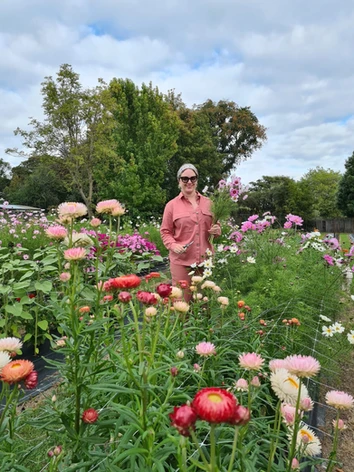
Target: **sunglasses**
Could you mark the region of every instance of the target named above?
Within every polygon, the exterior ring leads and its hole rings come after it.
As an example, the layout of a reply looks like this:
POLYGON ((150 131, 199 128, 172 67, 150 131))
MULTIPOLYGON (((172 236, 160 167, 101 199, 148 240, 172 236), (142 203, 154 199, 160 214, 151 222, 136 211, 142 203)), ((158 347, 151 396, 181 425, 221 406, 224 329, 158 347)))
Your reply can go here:
POLYGON ((187 184, 190 179, 191 183, 195 183, 197 180, 197 176, 193 176, 191 177, 180 177, 180 179, 183 183, 187 184))

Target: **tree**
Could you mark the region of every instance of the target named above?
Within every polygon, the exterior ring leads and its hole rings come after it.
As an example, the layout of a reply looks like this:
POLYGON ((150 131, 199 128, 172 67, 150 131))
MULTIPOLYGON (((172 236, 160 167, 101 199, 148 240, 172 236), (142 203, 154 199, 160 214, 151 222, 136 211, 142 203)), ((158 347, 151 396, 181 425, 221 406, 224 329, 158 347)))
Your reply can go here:
MULTIPOLYGON (((51 156, 61 160, 65 167, 67 175, 66 184, 69 190, 77 190, 91 212, 95 189, 95 170, 103 160, 114 153, 114 149, 111 130, 114 124, 113 114, 114 108, 114 103, 105 83, 101 79, 98 86, 91 89, 83 89, 79 81, 79 75, 75 73, 70 65, 65 64, 60 67, 56 80, 47 76, 42 84, 43 107, 45 118, 43 123, 33 118, 30 120, 31 131, 22 130, 18 128, 15 133, 23 138, 23 145, 29 149, 31 157, 51 156)), ((15 149, 9 149, 8 153, 26 154, 15 149)))
POLYGON ((115 153, 104 162, 97 175, 100 197, 104 198, 113 196, 124 203, 132 216, 161 213, 166 199, 165 177, 167 172, 170 159, 177 151, 177 141, 179 130, 179 122, 178 117, 159 90, 150 84, 137 87, 132 81, 114 78, 109 85, 109 90, 115 102, 115 109, 114 114, 115 124, 112 135, 115 145, 115 153))
POLYGON ((337 205, 344 215, 348 217, 354 217, 354 151, 351 156, 346 160, 345 165, 345 171, 339 183, 337 198, 337 205))
POLYGON ((311 193, 311 199, 313 203, 313 217, 334 218, 342 216, 340 211, 337 206, 337 196, 341 174, 340 172, 336 172, 330 169, 325 169, 319 166, 314 169, 310 169, 300 180, 300 182, 309 186, 311 193))
POLYGON ((7 162, 1 158, 0 159, 0 194, 1 198, 3 196, 5 187, 9 184, 10 180, 11 170, 11 165, 7 162))

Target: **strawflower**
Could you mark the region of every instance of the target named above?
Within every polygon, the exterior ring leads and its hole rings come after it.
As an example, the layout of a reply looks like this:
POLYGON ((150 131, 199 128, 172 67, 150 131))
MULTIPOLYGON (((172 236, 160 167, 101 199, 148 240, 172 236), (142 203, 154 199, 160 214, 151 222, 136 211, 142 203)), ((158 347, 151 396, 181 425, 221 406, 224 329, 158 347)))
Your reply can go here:
POLYGON ((237 403, 236 397, 231 393, 222 389, 214 387, 208 387, 198 391, 193 400, 191 405, 199 418, 210 423, 216 423, 229 422, 233 417, 236 411, 237 403))
POLYGON ((59 277, 62 282, 66 282, 70 280, 71 276, 72 275, 68 272, 64 272, 62 273, 61 273, 59 277))
POLYGON ((84 411, 82 415, 82 420, 84 423, 91 424, 95 423, 97 420, 99 415, 97 411, 95 409, 91 408, 89 408, 84 411))
POLYGON ((190 428, 194 429, 197 418, 197 415, 192 407, 188 405, 183 405, 179 407, 174 407, 173 412, 169 414, 172 424, 172 426, 176 428, 181 435, 186 436, 190 436, 190 428))
POLYGON ((90 222, 90 225, 93 227, 97 227, 103 222, 98 218, 92 218, 90 222))
POLYGON ((65 203, 61 203, 58 207, 58 210, 59 218, 63 219, 70 218, 78 218, 87 214, 87 208, 83 203, 71 202, 63 202, 65 203))
POLYGON ((14 337, 6 337, 8 338, 4 338, 0 339, 0 351, 16 352, 20 351, 23 345, 23 344, 18 338, 14 337))
POLYGON ((195 349, 198 355, 205 357, 210 357, 208 356, 216 355, 216 352, 215 345, 209 342, 202 342, 198 344, 195 349))
POLYGON ((179 287, 173 286, 171 288, 171 292, 169 296, 169 298, 174 299, 181 299, 183 297, 183 293, 181 289, 179 287))
POLYGON ((319 438, 316 435, 307 425, 303 424, 299 429, 296 440, 296 444, 298 448, 301 448, 302 453, 306 456, 318 456, 321 452, 321 446, 319 438))
POLYGON ((340 431, 347 429, 347 426, 342 419, 338 419, 338 422, 335 418, 332 422, 333 427, 334 429, 338 429, 340 431))
POLYGON ((45 231, 46 235, 51 239, 60 240, 66 239, 64 238, 67 237, 67 231, 65 227, 58 225, 56 226, 52 226, 48 227, 45 231))
POLYGON ((172 287, 170 284, 162 283, 156 287, 156 291, 162 298, 169 297, 172 292, 172 287))
POLYGON ((85 249, 80 247, 74 247, 64 251, 64 259, 70 261, 76 261, 81 260, 85 258, 87 253, 85 249))
POLYGON ((247 370, 256 370, 256 371, 260 370, 264 362, 264 360, 259 354, 253 353, 244 353, 238 357, 239 361, 241 367, 247 370))
MULTIPOLYGON (((97 213, 103 213, 112 214, 112 210, 113 212, 117 206, 121 206, 117 199, 112 199, 110 200, 105 200, 98 203, 97 202, 96 209, 97 213)), ((120 214, 122 214, 125 212, 123 211, 124 212, 120 214)))
POLYGON ((25 382, 25 387, 28 389, 33 389, 37 387, 38 381, 38 375, 37 371, 34 370, 26 377, 25 382))
POLYGON ((353 404, 354 400, 352 396, 342 391, 333 390, 326 393, 326 403, 331 406, 332 406, 337 409, 349 409, 353 408, 353 404))
POLYGON ((286 366, 287 370, 292 374, 296 375, 301 378, 302 377, 306 377, 306 378, 314 376, 319 372, 320 368, 320 364, 315 358, 311 356, 297 355, 293 355, 285 358, 286 366))
POLYGON ((2 369, 2 368, 6 365, 11 361, 10 355, 5 351, 0 351, 0 374, 2 369))
POLYGON ((129 289, 138 287, 141 283, 141 278, 134 274, 128 274, 130 275, 126 275, 110 279, 104 284, 104 289, 108 291, 110 290, 117 289, 129 289), (107 285, 108 288, 106 288, 106 283, 107 285))
POLYGON ((173 304, 175 311, 182 313, 187 313, 189 309, 190 308, 188 303, 183 301, 175 301, 173 304))
POLYGON ((250 411, 247 407, 240 405, 236 405, 236 408, 232 416, 229 420, 228 423, 233 424, 231 425, 241 426, 247 424, 250 420, 251 416, 250 411))
POLYGON ((270 376, 270 380, 273 391, 280 400, 293 406, 295 406, 297 401, 299 389, 301 385, 301 399, 308 397, 308 391, 305 385, 301 384, 300 379, 296 376, 291 374, 285 369, 280 368, 275 370, 270 376))
MULTIPOLYGON (((223 308, 224 307, 225 307, 229 305, 229 299, 226 297, 218 297, 217 300, 223 308)), ((213 291, 215 288, 216 287, 213 287, 213 291)))
POLYGON ((237 391, 248 391, 248 383, 246 379, 242 378, 239 378, 235 384, 235 387, 237 391))
POLYGON ((10 362, 2 368, 0 376, 2 380, 9 383, 18 382, 27 378, 34 369, 34 365, 31 361, 25 360, 15 360, 10 362))

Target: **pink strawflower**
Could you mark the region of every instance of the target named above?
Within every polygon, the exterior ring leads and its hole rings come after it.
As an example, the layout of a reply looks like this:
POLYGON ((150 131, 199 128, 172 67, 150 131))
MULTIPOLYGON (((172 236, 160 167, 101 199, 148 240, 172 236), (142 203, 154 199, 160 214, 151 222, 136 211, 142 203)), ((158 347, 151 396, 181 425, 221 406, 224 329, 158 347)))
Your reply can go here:
POLYGON ((77 218, 83 216, 87 214, 87 208, 83 203, 71 202, 64 202, 59 205, 58 210, 59 218, 65 220, 68 218, 71 219, 77 218))
POLYGON ((0 339, 0 351, 6 351, 11 353, 20 351, 23 345, 23 344, 18 338, 14 337, 6 337, 8 338, 4 338, 0 339))
POLYGON ((195 363, 194 365, 193 363, 193 368, 195 372, 199 372, 201 370, 201 366, 199 364, 195 363))
POLYGON ((121 204, 115 199, 110 199, 112 200, 107 200, 99 202, 96 206, 96 209, 97 213, 105 213, 110 214, 113 216, 119 216, 124 215, 125 211, 121 204))
POLYGON ((248 383, 246 379, 242 378, 239 378, 235 384, 235 387, 237 391, 248 391, 248 383))
POLYGON ((113 208, 111 212, 112 216, 122 216, 125 212, 125 210, 122 205, 118 202, 116 206, 113 208))
POLYGON ((66 228, 60 225, 55 225, 57 226, 52 226, 48 227, 45 231, 47 236, 52 239, 58 240, 62 240, 66 238, 68 233, 67 232, 66 228))
POLYGON ((292 374, 296 375, 301 378, 302 377, 310 377, 314 376, 319 372, 320 368, 320 364, 315 358, 311 356, 297 355, 293 355, 285 358, 286 365, 286 369, 292 374))
POLYGON ((261 384, 258 376, 254 376, 251 381, 251 385, 258 388, 259 386, 260 388, 261 384))
POLYGON ((61 273, 59 277, 62 282, 66 282, 70 280, 71 276, 72 275, 68 272, 64 272, 62 273, 61 273))
POLYGON ((93 227, 97 227, 103 222, 98 218, 92 218, 90 222, 90 225, 93 227))
POLYGON ((208 357, 214 355, 216 355, 216 352, 215 345, 209 342, 202 342, 198 344, 195 349, 198 355, 199 354, 201 356, 208 357))
POLYGON ((296 409, 295 407, 291 405, 286 403, 282 403, 281 406, 280 410, 283 418, 287 426, 291 426, 294 424, 296 415, 296 409))
POLYGON ((347 429, 347 427, 343 420, 342 419, 338 419, 338 423, 335 418, 332 422, 332 424, 334 429, 338 429, 340 431, 347 429))
POLYGON ((276 369, 285 368, 286 368, 286 364, 284 359, 274 359, 269 362, 269 367, 272 372, 275 372, 276 369))
POLYGON ((292 461, 291 465, 291 469, 296 471, 300 470, 300 465, 299 461, 295 458, 293 458, 292 461))
POLYGON ((75 248, 71 248, 64 251, 64 259, 68 260, 69 261, 75 261, 84 259, 86 256, 86 250, 83 248, 77 247, 75 248))
POLYGON ((299 406, 300 410, 305 411, 310 411, 312 410, 314 405, 312 399, 309 397, 305 397, 300 399, 300 404, 299 406))
POLYGON ((245 353, 239 356, 239 362, 241 367, 247 370, 260 370, 264 362, 264 360, 259 354, 253 353, 245 353))
POLYGON ((335 407, 337 409, 349 409, 353 408, 353 400, 354 402, 353 396, 350 395, 342 391, 339 391, 333 390, 326 393, 326 403, 331 406, 335 407))

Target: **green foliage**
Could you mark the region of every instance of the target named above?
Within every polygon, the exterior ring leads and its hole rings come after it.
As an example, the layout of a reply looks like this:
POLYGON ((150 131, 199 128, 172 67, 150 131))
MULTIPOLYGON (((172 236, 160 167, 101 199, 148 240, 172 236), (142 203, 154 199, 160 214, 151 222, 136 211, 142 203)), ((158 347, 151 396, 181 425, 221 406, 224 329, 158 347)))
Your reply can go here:
POLYGON ((337 200, 337 205, 344 215, 348 217, 354 217, 354 151, 351 156, 346 160, 345 165, 345 171, 342 178, 339 183, 339 186, 337 200))

